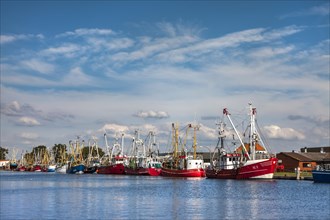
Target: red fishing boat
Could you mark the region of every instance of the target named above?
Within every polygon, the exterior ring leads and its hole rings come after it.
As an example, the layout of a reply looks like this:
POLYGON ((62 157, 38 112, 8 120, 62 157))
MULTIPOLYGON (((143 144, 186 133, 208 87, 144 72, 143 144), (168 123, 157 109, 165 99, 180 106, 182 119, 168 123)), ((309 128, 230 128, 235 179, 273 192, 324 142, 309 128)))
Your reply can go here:
MULTIPOLYGON (((227 152, 224 145, 226 134, 223 122, 219 124, 219 139, 217 147, 215 148, 217 151, 212 159, 210 167, 206 171, 207 178, 228 179, 250 179, 254 178, 261 179, 272 179, 277 165, 277 158, 272 157, 267 151, 256 125, 256 108, 252 108, 252 104, 249 104, 249 116, 250 122, 246 131, 249 131, 249 134, 243 134, 243 136, 249 137, 245 144, 244 142, 232 121, 229 113, 226 107, 223 111, 223 115, 227 117, 236 135, 239 140, 240 146, 232 152, 227 152)), ((235 139, 230 141, 235 144, 235 139)), ((233 138, 235 137, 233 133, 233 138)))
POLYGON ((41 172, 42 170, 42 169, 41 165, 38 165, 38 164, 34 166, 33 167, 32 171, 37 172, 41 172))
POLYGON ((112 147, 111 152, 107 140, 106 134, 104 134, 106 146, 107 146, 107 151, 109 156, 105 162, 104 161, 104 165, 102 165, 97 169, 97 173, 100 174, 118 174, 120 175, 125 174, 125 168, 124 163, 126 163, 127 159, 127 157, 123 155, 124 135, 122 133, 121 146, 118 142, 118 138, 115 139, 115 143, 112 147))
POLYGON ((117 162, 118 162, 117 164, 105 165, 99 167, 97 171, 98 174, 125 174, 125 168, 123 164, 124 163, 120 163, 126 158, 119 157, 116 157, 117 162))
POLYGON ((15 170, 22 172, 26 171, 26 167, 23 165, 21 166, 20 166, 15 170))
POLYGON ((168 157, 163 164, 162 172, 162 176, 171 177, 205 177, 204 163, 202 158, 196 154, 197 143, 196 138, 196 131, 200 127, 196 126, 189 124, 186 129, 186 135, 184 139, 184 143, 182 143, 182 147, 181 151, 178 151, 179 139, 179 131, 178 126, 172 125, 172 136, 173 154, 168 157), (188 129, 193 127, 194 128, 193 151, 194 149, 193 155, 187 155, 187 152, 185 150, 186 142, 188 133, 188 129))
POLYGON ((158 160, 155 151, 154 147, 158 145, 156 144, 155 140, 155 136, 154 132, 150 131, 148 137, 145 139, 149 139, 149 143, 147 147, 146 147, 144 142, 141 138, 140 140, 140 135, 138 130, 136 130, 135 133, 135 137, 133 138, 131 152, 131 156, 130 156, 128 165, 125 168, 125 173, 128 175, 142 175, 159 176, 161 173, 161 164, 158 160), (151 141, 153 138, 153 142, 151 141))

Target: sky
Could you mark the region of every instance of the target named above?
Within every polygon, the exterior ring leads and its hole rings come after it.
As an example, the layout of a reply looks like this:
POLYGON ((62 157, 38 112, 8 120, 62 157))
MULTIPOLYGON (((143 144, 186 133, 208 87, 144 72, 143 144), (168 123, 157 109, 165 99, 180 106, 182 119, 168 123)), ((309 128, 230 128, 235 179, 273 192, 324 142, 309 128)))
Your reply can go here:
MULTIPOLYGON (((67 144, 78 136, 86 141, 96 138, 100 147, 105 148, 103 135, 106 131, 110 145, 119 133, 125 133, 125 146, 129 148, 135 129, 139 130, 144 139, 150 130, 156 132, 161 151, 169 151, 171 124, 178 123, 182 128, 190 122, 200 126, 197 137, 201 152, 214 149, 218 139, 216 122, 227 119, 222 116, 222 109, 227 107, 237 127, 244 132, 241 120, 246 114, 248 102, 257 108, 257 121, 263 136, 273 153, 296 150, 305 147, 330 146, 329 83, 330 78, 329 55, 329 1, 14 1, 1 0, 1 147, 30 151, 34 147, 41 145, 51 147, 59 143, 67 144)), ((229 130, 230 125, 227 120, 226 124, 229 130)))

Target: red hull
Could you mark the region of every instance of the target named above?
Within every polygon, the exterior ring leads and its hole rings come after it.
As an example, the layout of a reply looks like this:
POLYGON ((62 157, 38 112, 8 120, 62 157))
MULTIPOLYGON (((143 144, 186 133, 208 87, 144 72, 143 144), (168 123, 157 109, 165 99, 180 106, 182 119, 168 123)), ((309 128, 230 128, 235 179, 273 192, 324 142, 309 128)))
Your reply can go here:
POLYGON ((144 175, 155 176, 159 176, 161 173, 161 169, 159 168, 136 168, 136 169, 125 167, 125 171, 127 175, 144 175))
POLYGON ((125 174, 125 168, 123 164, 116 164, 114 165, 102 166, 98 168, 97 173, 100 174, 125 174))
POLYGON ((205 170, 203 169, 192 169, 186 170, 188 169, 182 170, 172 169, 162 168, 162 172, 161 174, 162 176, 173 177, 205 177, 205 170))
POLYGON ((270 159, 263 161, 246 165, 237 169, 225 170, 206 169, 206 177, 210 178, 223 179, 248 179, 252 178, 265 179, 272 179, 274 173, 276 168, 277 163, 277 159, 275 158, 270 158, 270 159))
POLYGON ((161 175, 162 171, 162 169, 160 168, 148 168, 149 175, 152 176, 157 176, 161 175))

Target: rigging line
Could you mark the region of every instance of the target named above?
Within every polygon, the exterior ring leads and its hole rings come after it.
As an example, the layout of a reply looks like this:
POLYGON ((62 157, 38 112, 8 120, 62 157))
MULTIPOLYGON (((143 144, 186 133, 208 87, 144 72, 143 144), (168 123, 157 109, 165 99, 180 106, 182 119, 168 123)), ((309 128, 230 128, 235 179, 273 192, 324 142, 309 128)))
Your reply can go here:
POLYGON ((266 140, 265 137, 261 132, 261 130, 258 123, 257 124, 257 120, 256 119, 256 123, 255 123, 257 127, 257 128, 259 131, 259 133, 262 139, 262 140, 266 143, 264 144, 268 146, 265 146, 267 151, 268 151, 269 148, 270 152, 267 153, 273 152, 272 151, 272 149, 269 144, 266 140))

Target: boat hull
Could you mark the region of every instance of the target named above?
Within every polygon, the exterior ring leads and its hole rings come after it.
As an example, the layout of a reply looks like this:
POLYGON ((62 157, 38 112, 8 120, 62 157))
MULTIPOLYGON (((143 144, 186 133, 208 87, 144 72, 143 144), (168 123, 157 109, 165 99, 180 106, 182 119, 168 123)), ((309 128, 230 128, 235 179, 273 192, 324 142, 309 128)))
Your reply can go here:
POLYGON ((181 169, 183 170, 174 169, 162 168, 161 174, 162 176, 171 177, 205 177, 205 170, 203 169, 181 169))
POLYGON ((102 166, 98 168, 97 173, 100 174, 116 174, 121 175, 125 174, 125 168, 123 164, 116 164, 114 165, 102 166))
POLYGON ((47 171, 48 172, 55 172, 56 168, 56 166, 54 165, 49 165, 47 171))
POLYGON ((138 168, 133 168, 125 167, 125 173, 128 175, 148 175, 148 170, 149 169, 140 167, 138 168))
POLYGON ((32 171, 37 172, 41 172, 42 171, 42 167, 39 165, 35 165, 32 170, 32 171))
POLYGON ((55 172, 57 173, 61 173, 65 174, 67 171, 68 165, 66 164, 61 166, 60 166, 56 168, 55 172))
POLYGON ((85 166, 81 164, 79 165, 73 166, 68 169, 67 172, 69 174, 82 174, 84 172, 85 168, 85 166))
POLYGON ((157 168, 151 167, 152 168, 148 168, 148 172, 150 176, 160 176, 162 172, 162 169, 161 168, 157 168))
POLYGON ((159 176, 161 173, 161 169, 159 168, 152 168, 154 167, 148 168, 135 168, 135 169, 133 168, 125 167, 125 173, 128 175, 142 175, 155 176, 159 176))
POLYGON ((277 159, 275 158, 271 158, 269 159, 259 160, 249 161, 243 166, 239 168, 235 169, 230 169, 226 170, 226 169, 221 170, 213 169, 207 169, 206 172, 206 177, 208 178, 225 179, 272 179, 276 168, 277 163, 277 159))
POLYGON ((312 170, 313 179, 315 183, 330 183, 330 170, 312 170))
POLYGON ((16 170, 22 172, 26 171, 26 167, 25 166, 21 166, 16 169, 16 170))
POLYGON ((94 166, 90 167, 86 167, 84 171, 85 174, 92 174, 97 172, 98 167, 97 166, 94 166))

